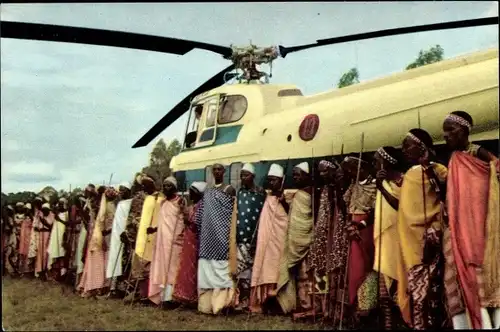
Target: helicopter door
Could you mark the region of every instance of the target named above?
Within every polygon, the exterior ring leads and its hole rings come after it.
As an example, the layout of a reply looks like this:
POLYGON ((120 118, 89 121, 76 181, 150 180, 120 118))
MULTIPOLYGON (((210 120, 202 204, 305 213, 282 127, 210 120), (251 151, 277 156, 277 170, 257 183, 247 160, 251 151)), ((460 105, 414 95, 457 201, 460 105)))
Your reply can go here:
POLYGON ((215 142, 217 134, 217 119, 218 115, 219 101, 220 98, 218 94, 215 98, 208 99, 205 103, 203 119, 200 124, 199 130, 198 132, 200 133, 196 147, 200 147, 212 145, 215 142))

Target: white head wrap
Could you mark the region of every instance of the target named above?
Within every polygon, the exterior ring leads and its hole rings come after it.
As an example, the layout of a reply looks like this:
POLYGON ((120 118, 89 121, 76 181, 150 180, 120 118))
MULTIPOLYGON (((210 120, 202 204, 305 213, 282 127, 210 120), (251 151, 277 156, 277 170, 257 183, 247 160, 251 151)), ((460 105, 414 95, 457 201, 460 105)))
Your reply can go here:
POLYGON ((24 207, 24 203, 22 202, 17 202, 16 205, 16 207, 24 207))
POLYGON ((25 206, 25 208, 30 209, 32 208, 32 205, 29 203, 28 202, 25 206))
POLYGON ((254 164, 249 163, 245 163, 243 166, 242 171, 246 171, 254 175, 255 175, 255 169, 253 165, 254 164))
POLYGON ((299 164, 294 167, 297 168, 308 174, 309 174, 309 164, 307 162, 303 162, 299 164))
POLYGON ((283 178, 284 174, 284 172, 283 167, 278 164, 272 164, 270 167, 268 174, 268 176, 273 176, 281 178, 283 178))
POLYGON ((63 197, 62 196, 59 200, 59 202, 65 203, 66 204, 67 203, 67 199, 63 197))
POLYGON ((42 209, 45 209, 43 208, 48 209, 50 210, 51 208, 49 203, 45 203, 42 205, 42 209))
POLYGON ((197 192, 203 193, 205 191, 207 184, 206 182, 201 182, 201 181, 199 182, 193 182, 191 185, 191 187, 199 191, 197 192))
POLYGON ((166 182, 172 183, 170 184, 174 185, 175 188, 177 188, 177 181, 174 177, 170 176, 168 177, 164 180, 164 184, 166 182))
POLYGON ((14 209, 11 205, 7 205, 7 209, 14 211, 14 209))

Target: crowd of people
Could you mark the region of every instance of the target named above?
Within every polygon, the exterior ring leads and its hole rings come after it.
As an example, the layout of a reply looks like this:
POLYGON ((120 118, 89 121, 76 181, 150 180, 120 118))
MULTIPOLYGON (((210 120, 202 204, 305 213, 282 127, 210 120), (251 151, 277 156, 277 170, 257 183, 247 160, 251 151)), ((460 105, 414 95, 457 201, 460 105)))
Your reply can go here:
POLYGON ((500 247, 498 157, 467 139, 474 121, 467 112, 457 111, 447 116, 442 126, 447 147, 452 153, 447 167, 437 162, 432 138, 424 129, 411 129, 404 138, 401 150, 387 146, 379 148, 374 154, 350 154, 340 161, 327 157, 316 165, 303 162, 293 167, 294 190, 283 191, 286 170, 276 162, 269 167, 265 189, 255 185, 255 166, 247 162, 240 172, 241 188, 237 190, 224 181, 225 165, 215 164, 211 167, 215 184, 192 182, 187 198, 180 194, 175 177, 165 178, 160 191, 153 175, 139 174, 131 185, 123 184, 116 188, 88 184, 83 195, 68 200, 63 197, 54 207, 38 196, 32 201, 6 206, 2 215, 3 271, 13 277, 35 277, 71 285, 83 297, 120 298, 127 303, 147 303, 169 309, 182 305, 212 315, 242 311, 254 314, 281 314, 299 318, 320 318, 339 328, 355 329, 368 322, 387 329, 405 326, 415 329, 444 328, 464 329, 500 328, 500 247))

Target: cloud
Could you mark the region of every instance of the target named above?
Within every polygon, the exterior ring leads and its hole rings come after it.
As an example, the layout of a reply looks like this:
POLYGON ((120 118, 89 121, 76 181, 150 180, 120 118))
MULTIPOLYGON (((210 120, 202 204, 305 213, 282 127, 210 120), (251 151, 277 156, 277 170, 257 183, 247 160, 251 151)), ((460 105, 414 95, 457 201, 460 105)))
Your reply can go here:
POLYGON ((492 3, 485 16, 489 17, 498 16, 499 14, 499 5, 497 1, 496 1, 492 3))
POLYGON ((2 162, 2 183, 5 181, 20 185, 32 185, 45 186, 46 183, 53 183, 60 180, 60 175, 54 164, 41 161, 22 161, 18 162, 2 162))

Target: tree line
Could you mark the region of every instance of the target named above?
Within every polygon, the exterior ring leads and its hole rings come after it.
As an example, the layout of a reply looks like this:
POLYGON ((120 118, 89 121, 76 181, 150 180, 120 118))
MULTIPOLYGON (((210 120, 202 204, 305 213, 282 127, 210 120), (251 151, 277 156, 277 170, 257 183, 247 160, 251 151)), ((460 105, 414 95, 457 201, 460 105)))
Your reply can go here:
MULTIPOLYGON (((150 152, 149 164, 141 169, 141 172, 154 176, 158 181, 157 186, 161 186, 161 179, 171 175, 170 160, 181 151, 181 143, 175 139, 168 144, 161 138, 150 152)), ((62 197, 70 197, 83 192, 83 189, 79 187, 66 191, 62 189, 58 191, 52 187, 48 186, 43 189, 38 193, 27 191, 7 194, 1 193, 1 205, 14 204, 19 201, 27 202, 32 200, 38 195, 43 196, 49 199, 50 203, 55 203, 62 197)), ((415 68, 437 62, 443 60, 444 56, 444 50, 440 45, 436 45, 427 50, 421 50, 415 60, 406 66, 406 70, 415 68)), ((359 72, 357 68, 352 68, 342 75, 338 82, 337 87, 342 88, 354 84, 359 83, 359 72)))

